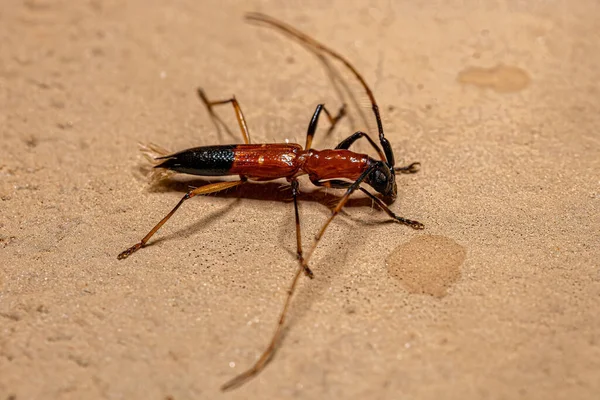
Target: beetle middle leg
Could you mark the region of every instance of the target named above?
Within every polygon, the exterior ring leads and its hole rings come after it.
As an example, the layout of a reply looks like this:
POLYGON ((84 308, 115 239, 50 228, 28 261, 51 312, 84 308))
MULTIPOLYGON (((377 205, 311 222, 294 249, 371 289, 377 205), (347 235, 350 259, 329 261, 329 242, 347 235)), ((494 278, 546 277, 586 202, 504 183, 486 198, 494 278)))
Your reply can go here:
POLYGON ((299 187, 299 183, 296 177, 291 180, 292 193, 294 205, 295 215, 296 232, 297 246, 297 258, 300 263, 303 267, 305 273, 310 279, 314 278, 314 275, 312 271, 308 266, 304 264, 303 260, 303 256, 301 236, 301 230, 299 212, 298 203, 299 187))
MULTIPOLYGON (((229 99, 224 100, 210 101, 202 88, 198 88, 197 92, 200 98, 203 102, 207 108, 212 119, 217 121, 226 127, 229 133, 227 126, 214 112, 212 108, 213 106, 231 103, 234 109, 238 123, 244 139, 245 144, 250 144, 250 135, 248 127, 242 111, 240 106, 235 96, 229 99)), ((218 130, 218 125, 215 123, 218 130)))
POLYGON ((237 181, 225 182, 220 182, 206 185, 192 190, 185 194, 177 204, 159 223, 155 225, 145 237, 138 243, 117 255, 119 260, 124 259, 141 248, 145 246, 148 241, 171 217, 183 203, 185 201, 198 195, 203 195, 220 191, 234 187, 245 182, 245 179, 237 181))

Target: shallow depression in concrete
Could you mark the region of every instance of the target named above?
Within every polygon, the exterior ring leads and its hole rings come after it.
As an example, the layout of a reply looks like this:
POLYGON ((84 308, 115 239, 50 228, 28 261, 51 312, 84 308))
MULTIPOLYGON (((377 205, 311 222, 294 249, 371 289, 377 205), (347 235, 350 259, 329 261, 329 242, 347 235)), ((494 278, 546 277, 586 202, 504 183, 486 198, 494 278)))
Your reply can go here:
POLYGON ((490 88, 497 92, 502 93, 517 92, 526 88, 529 84, 531 79, 525 70, 514 66, 509 66, 500 64, 492 68, 468 67, 458 73, 457 79, 459 83, 473 85, 482 88, 490 88))
POLYGON ((447 295, 447 289, 461 277, 460 268, 466 257, 466 249, 451 239, 443 236, 433 235, 421 235, 404 244, 399 246, 388 256, 386 264, 390 275, 399 280, 404 288, 409 292, 415 294, 425 294, 440 298, 447 295))

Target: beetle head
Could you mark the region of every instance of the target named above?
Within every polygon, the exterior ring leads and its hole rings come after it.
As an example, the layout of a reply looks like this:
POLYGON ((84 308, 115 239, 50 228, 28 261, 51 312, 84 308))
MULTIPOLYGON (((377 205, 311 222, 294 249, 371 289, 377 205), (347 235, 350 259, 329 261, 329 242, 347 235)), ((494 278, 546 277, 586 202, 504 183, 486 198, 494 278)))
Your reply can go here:
POLYGON ((383 195, 384 199, 387 203, 391 203, 396 199, 397 193, 397 188, 394 169, 389 167, 386 162, 373 160, 373 169, 372 171, 365 180, 370 186, 378 192, 383 195))

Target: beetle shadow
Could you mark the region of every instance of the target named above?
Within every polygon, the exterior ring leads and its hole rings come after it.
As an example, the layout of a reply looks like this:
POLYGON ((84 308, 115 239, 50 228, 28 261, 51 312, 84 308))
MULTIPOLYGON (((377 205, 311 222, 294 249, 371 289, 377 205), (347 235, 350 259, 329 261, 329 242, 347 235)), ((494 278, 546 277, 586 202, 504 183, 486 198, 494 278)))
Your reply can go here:
MULTIPOLYGON (((293 203, 293 199, 290 185, 284 182, 259 182, 249 181, 236 187, 199 197, 214 197, 226 199, 234 199, 235 201, 223 207, 204 216, 199 220, 175 232, 160 236, 147 243, 146 248, 164 241, 177 237, 188 237, 211 224, 216 222, 240 204, 242 199, 286 203, 293 203)), ((182 175, 175 176, 156 181, 151 181, 147 191, 151 193, 170 193, 175 192, 184 194, 195 188, 210 184, 227 181, 222 179, 204 179, 194 178, 190 179, 182 175)), ((325 190, 321 187, 309 192, 301 192, 298 197, 299 202, 315 202, 333 210, 343 195, 342 191, 325 190)), ((345 207, 372 207, 372 201, 367 197, 349 198, 345 207)), ((148 173, 148 165, 138 166, 138 176, 148 173)), ((349 215, 342 210, 340 214, 349 215)))
MULTIPOLYGON (((284 182, 270 181, 264 182, 248 181, 233 188, 209 194, 206 197, 212 196, 220 198, 234 198, 274 202, 291 203, 293 200, 290 184, 284 182)), ((175 176, 155 182, 151 182, 147 190, 152 193, 178 192, 184 194, 191 190, 205 185, 223 182, 228 180, 218 179, 195 178, 189 179, 175 176)), ((301 191, 297 199, 301 202, 315 202, 325 206, 331 210, 333 210, 341 199, 345 191, 337 189, 316 188, 310 191, 301 191)), ((374 203, 367 196, 362 197, 351 197, 346 203, 344 207, 369 207, 374 203)), ((144 166, 139 167, 139 172, 147 172, 148 168, 144 166)))

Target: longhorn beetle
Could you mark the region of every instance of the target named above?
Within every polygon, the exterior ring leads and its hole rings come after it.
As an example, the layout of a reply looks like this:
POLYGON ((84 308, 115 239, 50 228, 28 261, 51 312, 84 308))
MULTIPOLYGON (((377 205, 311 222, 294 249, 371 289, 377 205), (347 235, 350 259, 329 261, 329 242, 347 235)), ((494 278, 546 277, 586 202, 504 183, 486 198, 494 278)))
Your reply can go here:
POLYGON ((203 146, 184 150, 176 153, 156 158, 159 163, 155 167, 180 173, 203 176, 219 176, 238 175, 240 180, 212 183, 188 191, 172 210, 139 242, 118 255, 118 259, 124 259, 146 245, 148 241, 171 217, 185 201, 193 197, 226 190, 252 180, 261 181, 285 178, 291 185, 295 215, 298 268, 291 282, 276 329, 267 348, 253 366, 223 385, 221 389, 226 390, 239 386, 260 372, 272 358, 280 341, 288 309, 299 279, 303 272, 312 279, 314 275, 308 265, 310 258, 328 226, 355 191, 359 190, 370 198, 395 221, 415 229, 424 229, 422 223, 395 215, 386 204, 394 201, 397 195, 396 173, 416 173, 421 165, 417 162, 401 167, 396 167, 392 148, 385 136, 378 106, 371 90, 362 76, 344 57, 291 26, 261 13, 248 13, 246 19, 275 29, 299 41, 321 57, 325 54, 342 63, 360 83, 369 98, 377 126, 380 146, 365 132, 357 131, 339 143, 334 149, 318 150, 311 148, 319 117, 323 111, 331 123, 331 130, 345 113, 345 106, 341 108, 337 115, 332 115, 322 103, 317 106, 308 126, 305 146, 290 143, 278 144, 253 144, 241 107, 235 97, 225 100, 210 101, 202 89, 197 92, 213 117, 212 106, 232 104, 245 144, 203 146), (314 185, 345 190, 336 207, 318 232, 312 245, 305 254, 302 249, 300 222, 297 199, 299 192, 298 177, 306 174, 314 185), (367 155, 354 152, 348 149, 359 139, 366 139, 379 155, 378 160, 367 155), (363 184, 368 185, 382 196, 382 200, 366 189, 363 184))

